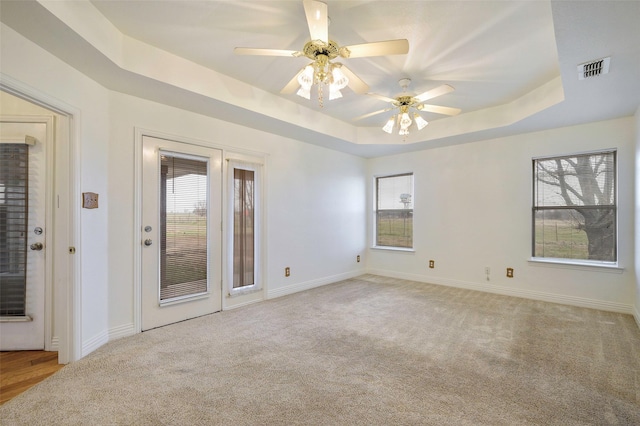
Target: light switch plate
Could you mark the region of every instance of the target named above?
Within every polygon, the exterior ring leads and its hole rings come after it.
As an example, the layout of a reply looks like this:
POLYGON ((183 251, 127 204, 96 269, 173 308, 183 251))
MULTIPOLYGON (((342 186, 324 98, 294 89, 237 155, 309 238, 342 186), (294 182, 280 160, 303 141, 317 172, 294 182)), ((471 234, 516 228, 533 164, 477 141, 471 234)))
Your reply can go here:
POLYGON ((86 192, 82 194, 83 196, 83 203, 82 207, 88 209, 93 209, 98 208, 98 193, 86 192))

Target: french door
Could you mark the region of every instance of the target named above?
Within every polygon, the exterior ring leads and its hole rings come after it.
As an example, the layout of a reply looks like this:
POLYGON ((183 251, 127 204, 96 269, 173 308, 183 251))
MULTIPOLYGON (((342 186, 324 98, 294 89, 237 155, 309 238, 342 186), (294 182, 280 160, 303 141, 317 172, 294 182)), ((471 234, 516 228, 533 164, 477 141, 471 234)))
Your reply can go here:
POLYGON ((221 310, 221 224, 222 154, 220 150, 147 136, 142 136, 142 215, 141 244, 142 255, 141 326, 143 331, 221 310))
POLYGON ((47 236, 46 217, 47 184, 46 180, 47 122, 32 122, 26 117, 23 122, 7 118, 0 118, 0 350, 40 350, 45 348, 45 300, 47 236))

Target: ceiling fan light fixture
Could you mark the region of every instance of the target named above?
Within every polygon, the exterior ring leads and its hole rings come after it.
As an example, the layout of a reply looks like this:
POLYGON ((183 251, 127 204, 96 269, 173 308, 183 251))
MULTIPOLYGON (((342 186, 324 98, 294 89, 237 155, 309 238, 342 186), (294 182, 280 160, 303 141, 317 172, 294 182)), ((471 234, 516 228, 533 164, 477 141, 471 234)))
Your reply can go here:
POLYGON ((341 98, 343 96, 339 88, 335 87, 334 85, 330 85, 330 87, 329 100, 333 100, 341 98))
POLYGON ((414 113, 414 120, 419 131, 420 130, 421 130, 428 125, 428 122, 424 119, 417 113, 414 113))
POLYGON ((407 112, 403 112, 400 118, 399 124, 401 129, 403 130, 407 130, 412 123, 412 121, 407 112))
POLYGON ((332 85, 338 90, 345 88, 349 84, 349 80, 343 72, 340 67, 340 65, 334 64, 331 65, 332 69, 331 71, 332 75, 332 85))
POLYGON ((314 69, 311 65, 307 65, 299 75, 298 78, 298 82, 303 89, 310 90, 314 82, 314 69))
POLYGON ((310 100, 311 96, 310 92, 310 88, 306 88, 301 86, 297 92, 296 93, 297 95, 306 99, 310 100))
POLYGON ((396 116, 392 116, 387 122, 383 128, 381 129, 384 131, 389 134, 391 134, 392 133, 395 122, 396 116))

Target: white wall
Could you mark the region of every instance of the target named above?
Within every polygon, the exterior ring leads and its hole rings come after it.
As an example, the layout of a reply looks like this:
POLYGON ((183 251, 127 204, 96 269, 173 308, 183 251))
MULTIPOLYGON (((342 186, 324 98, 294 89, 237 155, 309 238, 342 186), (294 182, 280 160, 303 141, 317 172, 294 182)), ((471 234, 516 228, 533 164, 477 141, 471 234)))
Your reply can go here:
MULTIPOLYGON (((27 86, 49 98, 56 100, 56 104, 63 104, 80 113, 75 117, 77 123, 75 135, 80 163, 80 192, 95 192, 99 194, 100 209, 81 211, 80 218, 80 234, 76 243, 77 259, 80 263, 81 307, 80 333, 82 342, 74 355, 84 355, 107 341, 107 290, 109 280, 107 266, 108 241, 107 218, 108 204, 107 187, 108 91, 93 81, 18 34, 2 23, 0 29, 0 61, 3 74, 27 86)), ((57 165, 65 168, 69 165, 57 165)))
POLYGON ((115 337, 133 332, 134 251, 139 247, 139 236, 133 235, 134 219, 134 133, 136 127, 172 135, 180 138, 193 139, 224 148, 226 153, 236 150, 253 152, 266 157, 265 185, 266 243, 266 269, 264 278, 268 297, 273 297, 357 275, 364 271, 364 262, 356 264, 356 255, 364 255, 365 233, 366 161, 361 158, 247 128, 119 93, 112 92, 110 96, 109 189, 108 227, 110 236, 109 255, 110 282, 109 287, 109 322, 110 334, 115 337), (291 268, 291 277, 284 278, 284 270, 287 266, 291 268))
POLYGON ((369 249, 367 261, 368 271, 385 275, 409 278, 423 281, 626 312, 631 313, 634 296, 635 267, 634 263, 633 204, 635 138, 633 120, 627 118, 441 148, 371 160, 369 171, 369 206, 371 202, 372 175, 412 171, 415 175, 414 240, 415 254, 369 249), (533 157, 597 150, 606 148, 618 148, 619 264, 625 269, 621 272, 583 267, 563 267, 527 262, 531 255, 531 161, 533 157), (506 278, 506 267, 515 268, 515 278, 506 278), (486 281, 485 266, 491 267, 490 281, 486 281), (428 269, 428 259, 435 259, 435 269, 428 269))

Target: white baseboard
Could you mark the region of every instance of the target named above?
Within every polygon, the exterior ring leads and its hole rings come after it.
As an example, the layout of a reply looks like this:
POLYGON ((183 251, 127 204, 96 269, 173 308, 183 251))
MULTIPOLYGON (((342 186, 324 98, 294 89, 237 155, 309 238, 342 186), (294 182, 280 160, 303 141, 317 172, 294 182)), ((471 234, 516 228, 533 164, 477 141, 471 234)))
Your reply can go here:
POLYGON ((81 357, 83 357, 89 354, 108 342, 109 338, 108 331, 105 330, 97 335, 83 342, 82 346, 82 350, 81 357))
POLYGON ((269 289, 267 293, 267 299, 270 299, 287 295, 321 286, 360 276, 365 272, 363 270, 359 270, 341 274, 325 277, 320 279, 297 283, 274 289, 269 289))
POLYGON ((135 328, 133 323, 132 323, 114 327, 109 329, 108 334, 108 340, 110 341, 124 337, 130 336, 135 334, 135 328))
MULTIPOLYGON (((572 296, 562 295, 532 290, 519 289, 488 284, 471 282, 441 278, 424 276, 416 274, 399 273, 394 271, 381 270, 375 269, 368 269, 366 273, 394 278, 403 279, 426 283, 472 290, 509 296, 524 298, 574 306, 596 309, 606 311, 628 314, 633 314, 634 310, 633 305, 614 302, 604 301, 572 296)), ((638 321, 638 316, 636 310, 636 321, 638 321)))
POLYGON ((260 299, 256 299, 236 304, 230 305, 225 305, 223 308, 224 311, 233 310, 242 307, 261 302, 263 300, 261 297, 260 299))
POLYGON ((633 313, 636 323, 640 329, 640 310, 639 312, 640 307, 636 306, 634 309, 634 313, 633 313))

